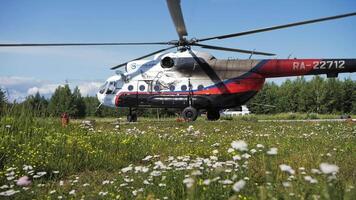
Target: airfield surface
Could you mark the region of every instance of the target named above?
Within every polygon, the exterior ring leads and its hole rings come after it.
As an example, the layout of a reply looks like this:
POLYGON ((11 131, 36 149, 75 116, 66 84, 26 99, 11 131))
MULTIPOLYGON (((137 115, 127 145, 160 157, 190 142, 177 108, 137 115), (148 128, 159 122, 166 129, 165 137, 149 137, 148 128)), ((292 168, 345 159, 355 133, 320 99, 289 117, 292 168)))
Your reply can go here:
POLYGON ((0 199, 6 196, 16 199, 178 199, 324 199, 353 199, 356 195, 356 124, 352 122, 263 122, 236 120, 225 120, 210 123, 202 119, 192 123, 178 122, 174 120, 162 121, 145 120, 141 122, 129 124, 119 124, 109 120, 84 123, 73 122, 67 127, 62 127, 57 119, 8 119, 1 119, 0 130, 1 145, 0 150, 0 199))

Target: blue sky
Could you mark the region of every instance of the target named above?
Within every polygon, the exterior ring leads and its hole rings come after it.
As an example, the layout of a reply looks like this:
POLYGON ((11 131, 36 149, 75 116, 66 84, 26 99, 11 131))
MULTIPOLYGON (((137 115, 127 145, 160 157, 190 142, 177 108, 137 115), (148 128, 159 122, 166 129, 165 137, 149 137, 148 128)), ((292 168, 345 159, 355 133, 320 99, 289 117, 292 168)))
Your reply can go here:
MULTIPOLYGON (((165 0, 108 0, 104 1, 84 0, 71 1, 67 0, 56 1, 38 0, 1 0, 0 13, 0 43, 36 43, 77 42, 134 42, 167 41, 178 38, 167 10, 165 0)), ((162 47, 159 46, 134 47, 43 47, 21 48, 0 48, 0 86, 8 89, 14 98, 21 98, 36 91, 49 95, 58 84, 63 84, 67 79, 72 86, 79 85, 84 94, 93 94, 98 86, 109 76, 113 74, 110 67, 162 47)), ((189 36, 198 38, 231 33, 269 26, 277 25, 356 11, 356 1, 350 0, 301 0, 297 1, 275 0, 266 1, 256 0, 182 0, 183 12, 189 36)), ((287 58, 291 53, 293 57, 302 58, 356 58, 356 17, 350 18, 258 34, 232 39, 213 41, 208 44, 271 52, 277 54, 279 58, 287 58)), ((247 58, 247 55, 214 51, 208 51, 219 58, 247 58)), ((346 74, 340 78, 350 77, 356 81, 356 75, 346 74)))

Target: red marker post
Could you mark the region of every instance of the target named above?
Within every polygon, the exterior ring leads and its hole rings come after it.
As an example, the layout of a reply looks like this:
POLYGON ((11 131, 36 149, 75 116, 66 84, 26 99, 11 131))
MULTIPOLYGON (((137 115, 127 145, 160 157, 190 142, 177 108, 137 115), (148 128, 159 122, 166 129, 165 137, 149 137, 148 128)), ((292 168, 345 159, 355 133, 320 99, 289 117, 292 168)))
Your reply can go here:
POLYGON ((66 127, 69 123, 69 116, 65 111, 63 114, 62 112, 61 118, 61 122, 63 127, 66 127))

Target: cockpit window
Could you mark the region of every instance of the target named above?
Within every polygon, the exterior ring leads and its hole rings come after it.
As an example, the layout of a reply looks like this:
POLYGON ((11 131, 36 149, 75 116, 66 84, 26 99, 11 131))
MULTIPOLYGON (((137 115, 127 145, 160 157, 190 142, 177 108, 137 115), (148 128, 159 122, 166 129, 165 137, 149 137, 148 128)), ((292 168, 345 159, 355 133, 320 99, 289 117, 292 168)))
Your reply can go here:
POLYGON ((112 81, 110 83, 109 81, 108 87, 106 93, 106 94, 110 94, 114 93, 114 92, 116 88, 116 82, 112 81))
POLYGON ((107 84, 109 83, 107 82, 106 82, 100 87, 99 92, 99 93, 103 94, 105 92, 107 84))

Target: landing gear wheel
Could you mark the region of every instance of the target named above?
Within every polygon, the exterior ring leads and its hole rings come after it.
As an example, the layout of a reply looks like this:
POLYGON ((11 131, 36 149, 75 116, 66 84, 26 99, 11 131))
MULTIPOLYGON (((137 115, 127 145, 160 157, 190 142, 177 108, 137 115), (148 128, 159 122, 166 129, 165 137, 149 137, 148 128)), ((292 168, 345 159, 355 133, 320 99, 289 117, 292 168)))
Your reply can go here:
POLYGON ((185 108, 182 112, 182 116, 185 121, 194 121, 196 120, 198 116, 198 112, 197 109, 196 109, 193 107, 189 107, 185 108))
POLYGON ((137 114, 135 113, 133 114, 131 114, 127 115, 127 121, 130 122, 137 122, 137 114))
POLYGON ((207 119, 210 121, 215 121, 219 119, 220 118, 220 114, 219 110, 209 110, 207 113, 207 119))

